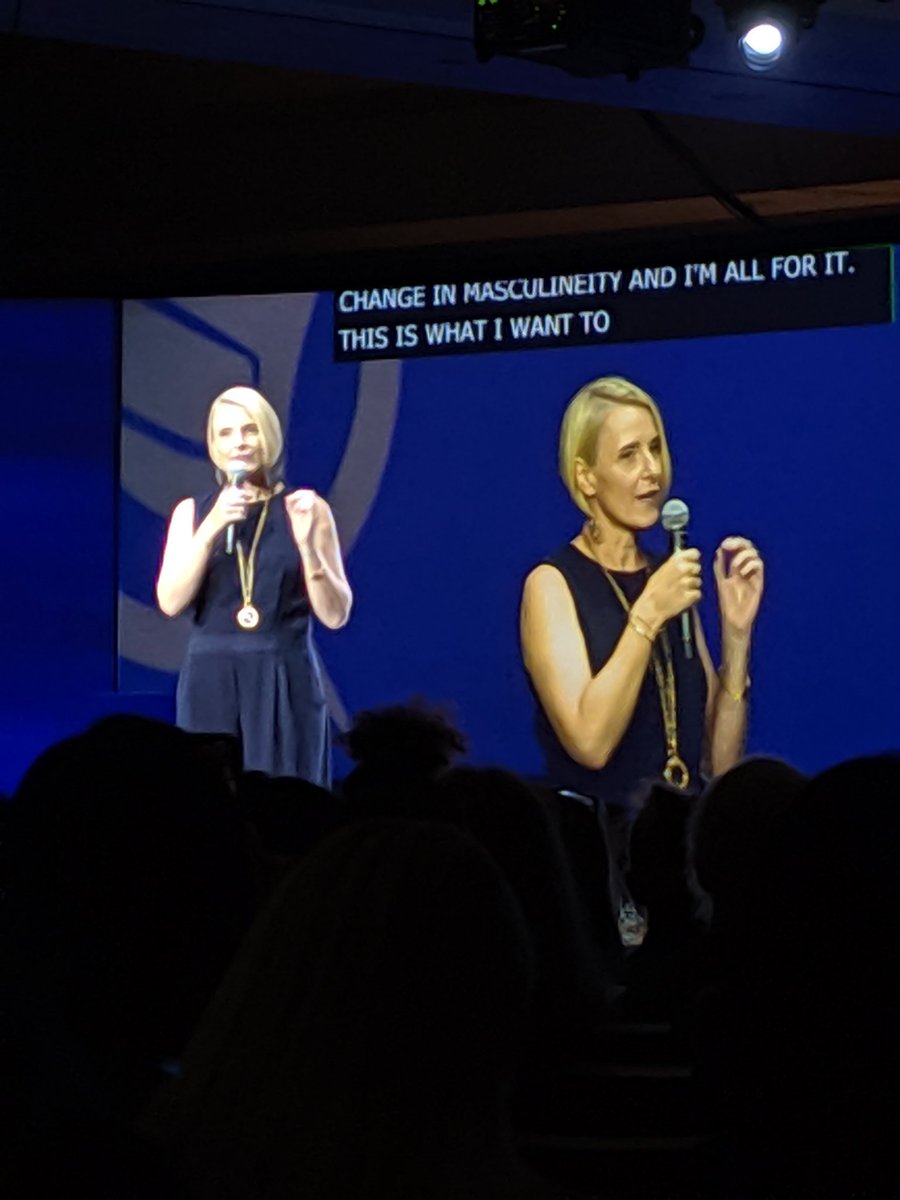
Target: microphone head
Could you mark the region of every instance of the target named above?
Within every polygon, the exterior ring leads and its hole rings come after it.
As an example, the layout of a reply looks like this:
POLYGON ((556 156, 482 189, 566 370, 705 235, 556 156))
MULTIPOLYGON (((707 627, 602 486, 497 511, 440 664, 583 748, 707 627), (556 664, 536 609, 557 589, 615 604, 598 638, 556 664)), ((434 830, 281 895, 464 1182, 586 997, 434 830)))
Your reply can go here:
POLYGON ((690 516, 689 508, 685 502, 676 498, 670 498, 663 506, 661 512, 661 521, 663 528, 669 532, 678 532, 683 530, 687 527, 690 516))
POLYGON ((240 487, 248 479, 252 472, 247 468, 243 462, 234 462, 229 464, 227 473, 229 485, 240 487))

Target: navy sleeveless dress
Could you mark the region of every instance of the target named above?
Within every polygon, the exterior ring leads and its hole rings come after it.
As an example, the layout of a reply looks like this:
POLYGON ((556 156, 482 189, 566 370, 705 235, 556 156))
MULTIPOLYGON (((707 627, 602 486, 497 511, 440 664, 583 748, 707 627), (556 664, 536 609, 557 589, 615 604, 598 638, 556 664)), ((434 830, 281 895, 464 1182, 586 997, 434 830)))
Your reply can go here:
MULTIPOLYGON (((293 539, 282 493, 271 499, 257 550, 253 603, 261 615, 257 628, 248 631, 236 625, 235 614, 243 606, 236 554, 226 554, 224 532, 215 541, 206 573, 190 610, 193 626, 176 693, 176 722, 188 731, 234 734, 241 738, 245 770, 306 779, 326 787, 330 785, 330 730, 318 657, 312 640, 310 610, 299 553, 293 539)), ((235 524, 235 539, 249 552, 264 505, 252 504, 244 521, 235 524)), ((206 517, 219 493, 195 499, 195 527, 206 517)))
MULTIPOLYGON (((594 771, 575 762, 561 745, 532 688, 536 709, 536 737, 543 751, 548 782, 556 786, 600 799, 613 813, 630 811, 634 798, 648 782, 661 779, 667 756, 665 734, 658 688, 652 668, 648 667, 631 721, 617 749, 603 769, 594 771)), ((593 675, 609 660, 625 628, 627 615, 600 566, 569 543, 545 561, 562 573, 572 595, 593 675)), ((678 619, 667 624, 676 682, 679 754, 690 770, 690 791, 700 790, 707 684, 700 657, 685 658, 678 619)), ((647 574, 643 569, 633 572, 609 572, 632 605, 645 587, 647 574)))

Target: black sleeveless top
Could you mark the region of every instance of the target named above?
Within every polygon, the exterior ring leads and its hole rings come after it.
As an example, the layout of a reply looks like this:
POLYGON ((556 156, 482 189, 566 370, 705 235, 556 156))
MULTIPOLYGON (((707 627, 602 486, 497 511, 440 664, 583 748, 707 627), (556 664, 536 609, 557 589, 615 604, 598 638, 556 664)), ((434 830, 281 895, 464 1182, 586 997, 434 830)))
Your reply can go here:
MULTIPOLYGON (((235 553, 226 554, 226 533, 218 535, 213 546, 207 569, 190 611, 193 621, 191 643, 195 647, 206 639, 232 635, 235 649, 274 648, 277 642, 287 647, 306 642, 310 624, 310 610, 299 553, 295 545, 281 492, 271 498, 257 549, 252 603, 260 613, 259 627, 249 633, 236 625, 235 614, 243 605, 238 569, 236 548, 239 541, 248 554, 263 511, 263 503, 251 503, 245 519, 234 526, 235 553)), ((208 513, 219 494, 215 492, 195 500, 195 529, 208 513)))
MULTIPOLYGON (((590 770, 574 761, 559 742, 532 687, 536 709, 536 736, 544 755, 549 783, 593 796, 612 806, 625 807, 645 782, 661 779, 667 755, 660 697, 652 666, 648 666, 632 719, 619 745, 602 770, 590 770)), ((625 628, 628 616, 599 565, 569 543, 544 561, 561 572, 572 595, 587 650, 591 673, 596 674, 610 658, 625 628)), ((689 767, 692 791, 701 786, 700 771, 703 748, 707 683, 700 657, 685 658, 679 619, 667 623, 676 681, 679 755, 689 767)), ((630 605, 635 602, 645 586, 647 574, 644 569, 634 572, 610 572, 630 605)))

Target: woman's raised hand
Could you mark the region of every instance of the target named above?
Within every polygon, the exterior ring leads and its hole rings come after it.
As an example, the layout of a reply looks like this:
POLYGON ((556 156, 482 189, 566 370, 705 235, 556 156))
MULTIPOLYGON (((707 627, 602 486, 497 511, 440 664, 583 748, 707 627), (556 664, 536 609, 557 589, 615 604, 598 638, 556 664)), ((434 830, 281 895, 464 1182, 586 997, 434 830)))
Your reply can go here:
POLYGON ((764 587, 764 565, 758 550, 750 540, 744 537, 732 536, 724 539, 717 550, 714 561, 714 574, 717 587, 723 636, 749 634, 758 613, 764 587))
POLYGON ((324 518, 328 508, 327 503, 313 489, 298 489, 285 496, 285 505, 291 524, 294 537, 298 546, 306 546, 311 542, 314 530, 324 518))

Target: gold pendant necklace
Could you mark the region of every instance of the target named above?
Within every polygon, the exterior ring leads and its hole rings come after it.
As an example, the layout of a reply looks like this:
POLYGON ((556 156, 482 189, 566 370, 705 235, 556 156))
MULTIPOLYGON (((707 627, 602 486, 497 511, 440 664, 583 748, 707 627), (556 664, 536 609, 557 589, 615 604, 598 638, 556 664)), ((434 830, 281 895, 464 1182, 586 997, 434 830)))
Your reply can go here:
MULTIPOLYGON (((666 783, 680 790, 686 790, 690 783, 690 771, 678 750, 677 698, 673 657, 667 629, 663 626, 657 635, 662 648, 662 655, 658 652, 656 643, 651 648, 651 664, 659 695, 665 736, 667 756, 662 775, 666 783)), ((600 568, 627 615, 631 612, 631 606, 620 586, 591 549, 591 556, 600 568)), ((591 545, 591 537, 587 541, 591 545)))
POLYGON ((234 616, 240 628, 250 631, 258 627, 261 619, 260 611, 252 604, 255 578, 256 558, 262 531, 266 521, 269 504, 269 497, 264 502, 251 545, 249 554, 245 554, 242 543, 237 540, 236 549, 236 558, 243 605, 234 616))
POLYGON ((251 604, 246 604, 236 612, 236 619, 237 623, 241 628, 249 630, 256 628, 260 619, 260 615, 258 609, 251 604))

